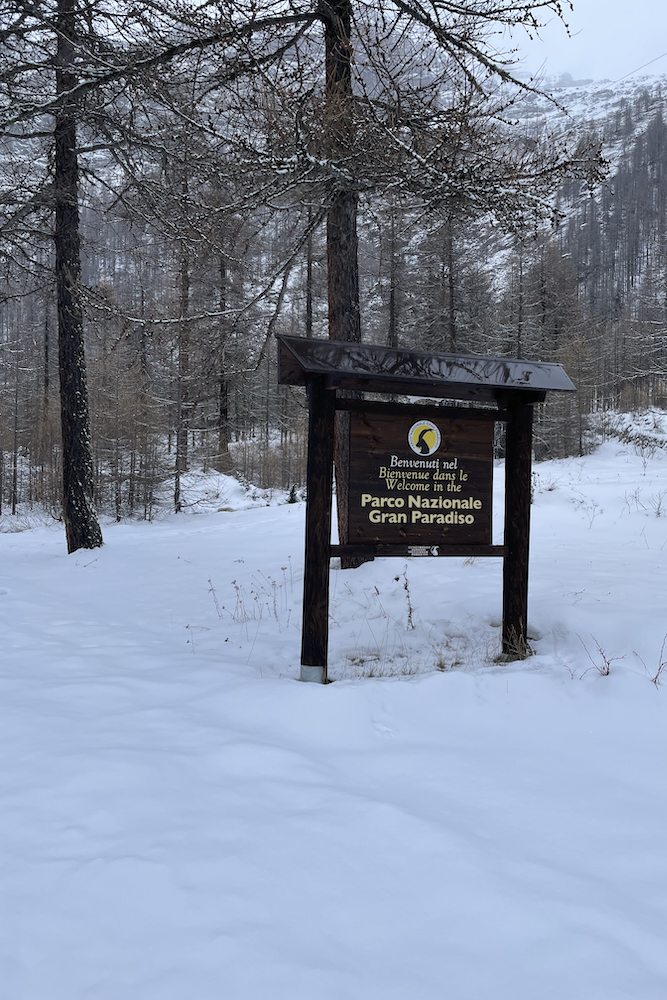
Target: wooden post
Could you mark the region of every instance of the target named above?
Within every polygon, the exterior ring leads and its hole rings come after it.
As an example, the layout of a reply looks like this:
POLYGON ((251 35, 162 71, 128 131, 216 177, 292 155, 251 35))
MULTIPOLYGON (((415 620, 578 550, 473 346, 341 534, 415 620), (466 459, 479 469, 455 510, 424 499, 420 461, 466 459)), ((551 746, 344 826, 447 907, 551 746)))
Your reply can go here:
POLYGON ((506 554, 503 565, 503 616, 502 653, 510 659, 523 659, 529 655, 527 635, 528 578, 531 483, 532 433, 533 406, 523 403, 519 395, 509 397, 510 417, 507 424, 505 474, 505 538, 506 554))
POLYGON ((323 378, 315 377, 308 382, 309 418, 305 560, 301 663, 300 680, 325 683, 327 679, 329 579, 335 402, 335 390, 325 388, 323 378))

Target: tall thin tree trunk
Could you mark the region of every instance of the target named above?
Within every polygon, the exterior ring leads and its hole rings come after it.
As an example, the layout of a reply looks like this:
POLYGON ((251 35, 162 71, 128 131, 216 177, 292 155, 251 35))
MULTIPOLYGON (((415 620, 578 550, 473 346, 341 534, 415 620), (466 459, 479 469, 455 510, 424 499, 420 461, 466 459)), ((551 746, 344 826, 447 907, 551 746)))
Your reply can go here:
MULTIPOLYGON (((361 335, 359 291, 357 226, 358 194, 352 186, 334 192, 327 216, 328 315, 329 339, 360 343, 361 335)), ((333 0, 327 5, 324 19, 326 58, 325 76, 326 124, 329 154, 333 159, 344 159, 351 154, 354 142, 353 102, 351 67, 351 0, 333 0)), ((349 542, 348 507, 349 446, 350 414, 338 412, 336 416, 334 457, 339 539, 342 544, 349 542)), ((360 564, 358 559, 342 558, 342 568, 352 568, 360 564)))
POLYGON ((518 269, 518 303, 517 326, 516 349, 516 358, 522 359, 523 342, 524 300, 523 248, 521 247, 519 256, 518 269))
POLYGON ((388 345, 393 348, 398 348, 398 320, 397 297, 397 271, 398 273, 397 261, 395 227, 395 206, 393 198, 390 207, 390 245, 389 249, 390 267, 389 314, 388 345))
MULTIPOLYGON (((306 337, 311 339, 313 328, 313 256, 312 233, 310 233, 307 240, 306 295, 306 337)), ((308 217, 309 228, 312 220, 312 209, 309 208, 308 217)))
POLYGON ((449 350, 456 353, 457 347, 456 299, 455 296, 455 272, 454 249, 453 217, 450 212, 447 222, 446 249, 448 280, 448 316, 449 350))
POLYGON ((184 246, 181 254, 180 277, 180 320, 178 344, 177 411, 176 418, 176 450, 175 473, 174 506, 177 513, 182 510, 181 491, 181 474, 187 471, 188 461, 188 436, 190 411, 189 389, 190 359, 189 330, 190 266, 187 250, 184 246))
POLYGON ((219 311, 221 315, 219 327, 218 422, 218 457, 216 466, 220 472, 228 471, 229 463, 229 399, 228 382, 226 370, 226 352, 227 330, 226 318, 227 294, 227 266, 225 256, 221 252, 219 262, 220 283, 219 306, 219 311))
POLYGON ((15 344, 14 371, 14 397, 13 420, 13 447, 12 470, 11 514, 15 516, 17 511, 18 491, 18 435, 19 423, 18 419, 19 403, 19 353, 18 334, 15 344))
POLYGON ((50 373, 49 369, 50 359, 50 335, 48 313, 45 317, 44 330, 44 345, 43 368, 43 417, 45 424, 48 418, 50 382, 50 373))
MULTIPOLYGON (((265 435, 267 457, 270 457, 269 453, 270 447, 270 404, 271 382, 271 367, 268 349, 265 358, 266 366, 265 417, 265 435)), ((266 485, 269 486, 268 482, 266 485)))
POLYGON ((49 369, 50 359, 50 335, 48 311, 48 305, 44 321, 44 343, 43 366, 42 397, 41 427, 39 441, 40 486, 42 497, 45 497, 45 477, 47 458, 49 447, 49 407, 50 373, 49 369))
MULTIPOLYGON (((335 191, 327 218, 327 233, 329 332, 331 339, 360 342, 359 290, 357 254, 357 192, 352 187, 335 191)), ((325 27, 325 109, 326 136, 330 157, 343 160, 352 154, 354 139, 353 101, 351 67, 352 52, 351 41, 351 0, 333 0, 326 6, 325 27)))
POLYGON ((145 290, 142 277, 140 296, 140 316, 142 321, 139 335, 140 339, 139 348, 140 374, 141 380, 142 396, 145 392, 148 384, 148 358, 147 331, 145 319, 145 290))
MULTIPOLYGON (((83 331, 78 196, 78 169, 74 102, 66 102, 55 111, 55 131, 54 169, 56 200, 55 223, 55 248, 63 465, 63 508, 68 552, 102 546, 102 535, 95 512, 93 468, 83 331)), ((73 71, 76 35, 76 0, 58 0, 56 86, 58 94, 68 93, 77 82, 73 71)))

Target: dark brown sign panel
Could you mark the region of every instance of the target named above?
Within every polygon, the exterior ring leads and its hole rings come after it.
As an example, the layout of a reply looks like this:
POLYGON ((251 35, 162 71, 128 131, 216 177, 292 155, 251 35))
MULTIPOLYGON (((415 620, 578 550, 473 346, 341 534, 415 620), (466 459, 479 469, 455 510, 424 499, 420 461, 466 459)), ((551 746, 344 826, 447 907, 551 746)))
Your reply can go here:
POLYGON ((349 508, 350 543, 394 543, 431 547, 452 544, 491 545, 493 445, 493 421, 457 419, 421 418, 416 407, 408 413, 403 409, 395 414, 351 413, 349 508))

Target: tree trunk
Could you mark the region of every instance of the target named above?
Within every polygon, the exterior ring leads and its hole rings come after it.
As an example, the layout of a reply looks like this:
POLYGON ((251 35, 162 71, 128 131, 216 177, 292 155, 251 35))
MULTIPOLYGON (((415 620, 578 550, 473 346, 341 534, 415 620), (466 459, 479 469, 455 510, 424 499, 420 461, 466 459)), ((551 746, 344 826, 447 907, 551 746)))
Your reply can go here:
MULTIPOLYGON (((327 216, 327 243, 329 334, 331 339, 353 342, 361 341, 358 268, 357 223, 358 194, 351 186, 335 191, 327 216)), ((325 21, 326 71, 325 84, 326 108, 325 116, 329 154, 333 159, 344 160, 350 157, 354 143, 353 103, 351 69, 351 0, 334 0, 328 6, 328 15, 325 21)))
POLYGON ((524 271, 523 244, 519 248, 518 273, 518 293, 517 316, 516 345, 516 359, 522 359, 523 343, 524 307, 524 271))
POLYGON ((226 354, 227 332, 226 314, 227 302, 227 266, 225 256, 221 252, 219 260, 220 286, 219 305, 219 311, 221 315, 219 327, 218 422, 218 455, 216 465, 219 472, 229 472, 229 415, 228 382, 226 370, 226 354))
POLYGON ((327 215, 328 298, 330 339, 359 343, 361 339, 357 245, 357 195, 355 191, 338 191, 327 215))
MULTIPOLYGON (((307 242, 306 279, 306 337, 311 339, 313 330, 313 254, 312 233, 309 234, 307 242)), ((309 208, 308 217, 309 228, 312 220, 312 210, 309 208)))
MULTIPOLYGON (((55 248, 63 465, 63 508, 68 552, 102 545, 102 536, 94 506, 93 468, 83 332, 78 197, 78 166, 76 144, 76 127, 73 103, 67 102, 56 111, 54 165, 56 200, 55 225, 55 248)), ((75 16, 75 0, 58 0, 58 36, 56 86, 58 94, 68 92, 77 82, 71 68, 74 64, 76 31, 75 16)))
POLYGON ((49 368, 50 336, 48 310, 47 304, 44 322, 43 374, 42 385, 42 400, 39 439, 39 456, 41 491, 44 496, 45 475, 49 445, 49 401, 50 375, 49 368))
POLYGON ((396 211, 393 197, 390 206, 390 245, 389 249, 390 267, 389 314, 388 345, 393 348, 398 348, 398 320, 397 297, 397 274, 398 270, 397 263, 395 220, 396 211))
POLYGON ((190 262, 185 246, 181 253, 180 274, 180 318, 178 344, 177 405, 176 424, 176 445, 174 507, 176 514, 182 510, 181 489, 181 474, 188 470, 188 434, 190 422, 189 378, 190 369, 189 316, 190 284, 190 262))
MULTIPOLYGON (((328 315, 329 337, 334 340, 356 342, 361 341, 358 264, 357 221, 358 197, 356 189, 338 189, 334 194, 327 216, 328 315)), ((327 140, 331 158, 344 160, 352 152, 354 137, 351 67, 351 0, 333 0, 327 7, 325 22, 326 63, 325 80, 327 140)), ((348 509, 349 437, 350 414, 338 412, 336 416, 334 458, 339 539, 341 544, 349 542, 348 509)), ((341 561, 342 568, 354 568, 364 561, 345 556, 341 561)))
POLYGON ((18 434, 19 388, 19 346, 18 335, 15 344, 14 371, 14 400, 13 423, 13 449, 12 472, 11 511, 12 515, 16 515, 17 511, 18 493, 18 434))
POLYGON ((456 315, 454 246, 453 217, 450 212, 447 222, 446 251, 448 278, 448 319, 449 341, 449 351, 453 353, 457 352, 457 330, 456 315))

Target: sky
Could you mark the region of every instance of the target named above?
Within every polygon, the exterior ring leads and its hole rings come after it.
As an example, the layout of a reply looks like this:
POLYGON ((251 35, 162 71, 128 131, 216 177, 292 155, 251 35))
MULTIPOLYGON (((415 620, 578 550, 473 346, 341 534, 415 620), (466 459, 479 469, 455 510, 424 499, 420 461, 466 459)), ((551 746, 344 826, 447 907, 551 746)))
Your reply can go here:
POLYGON ((586 0, 574 0, 574 11, 566 16, 573 37, 569 38, 562 24, 554 16, 542 32, 542 38, 533 42, 522 41, 516 37, 523 59, 522 66, 525 72, 534 73, 543 68, 543 72, 550 76, 570 73, 574 79, 615 80, 634 73, 642 66, 652 60, 657 60, 642 70, 642 74, 667 74, 667 4, 662 0, 586 0))

